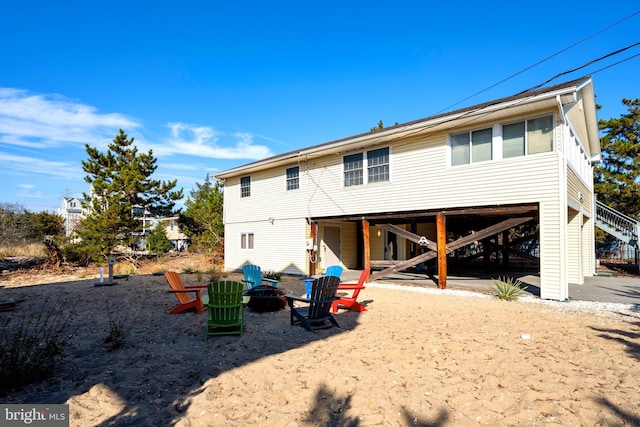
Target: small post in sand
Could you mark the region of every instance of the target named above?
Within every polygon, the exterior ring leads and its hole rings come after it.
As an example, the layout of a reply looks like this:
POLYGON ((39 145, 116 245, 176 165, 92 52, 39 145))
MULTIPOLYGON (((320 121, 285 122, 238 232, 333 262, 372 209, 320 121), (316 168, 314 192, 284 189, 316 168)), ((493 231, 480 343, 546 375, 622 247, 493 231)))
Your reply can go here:
POLYGON ((108 262, 109 276, 107 281, 103 281, 103 269, 101 266, 100 271, 100 281, 95 283, 94 285, 97 286, 111 286, 116 284, 117 283, 113 278, 113 267, 116 262, 116 258, 111 256, 108 257, 108 262))

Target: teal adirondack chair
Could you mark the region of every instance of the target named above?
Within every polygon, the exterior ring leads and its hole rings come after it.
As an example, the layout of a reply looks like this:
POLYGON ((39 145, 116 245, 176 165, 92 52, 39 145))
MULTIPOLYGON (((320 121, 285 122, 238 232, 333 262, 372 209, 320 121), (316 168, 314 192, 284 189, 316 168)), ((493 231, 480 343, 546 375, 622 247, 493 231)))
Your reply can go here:
POLYGON ((251 264, 245 264, 242 269, 244 276, 242 280, 246 285, 248 290, 265 284, 273 287, 277 287, 278 283, 275 279, 262 278, 261 268, 259 266, 251 264))

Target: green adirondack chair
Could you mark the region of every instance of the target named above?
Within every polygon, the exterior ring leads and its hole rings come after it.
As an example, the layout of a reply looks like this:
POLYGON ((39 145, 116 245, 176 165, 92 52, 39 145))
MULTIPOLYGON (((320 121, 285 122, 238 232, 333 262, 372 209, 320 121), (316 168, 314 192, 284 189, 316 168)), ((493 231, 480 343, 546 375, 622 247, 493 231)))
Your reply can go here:
POLYGON ((242 283, 231 281, 217 281, 208 284, 208 292, 209 300, 206 305, 208 312, 205 334, 205 341, 208 341, 209 336, 235 334, 242 335, 243 329, 244 306, 243 301, 243 287, 242 283))

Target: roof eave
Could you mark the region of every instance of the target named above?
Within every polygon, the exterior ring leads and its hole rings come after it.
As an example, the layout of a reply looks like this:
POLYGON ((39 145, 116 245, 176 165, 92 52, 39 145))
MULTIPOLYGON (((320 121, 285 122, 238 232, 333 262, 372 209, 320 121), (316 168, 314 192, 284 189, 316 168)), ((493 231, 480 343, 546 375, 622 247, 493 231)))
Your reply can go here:
MULTIPOLYGON (((509 108, 516 108, 538 102, 550 101, 550 106, 555 105, 557 96, 573 93, 580 87, 590 88, 593 94, 591 79, 586 80, 582 79, 555 86, 546 90, 533 91, 529 94, 525 93, 491 102, 470 107, 452 112, 430 117, 368 133, 358 135, 274 156, 227 170, 215 175, 216 179, 225 179, 235 176, 247 174, 269 168, 333 154, 342 153, 388 142, 411 135, 419 135, 434 132, 438 132, 460 125, 460 120, 466 120, 471 122, 473 118, 480 117, 485 118, 491 114, 509 108)), ((592 140, 590 128, 589 140, 592 140)), ((587 98, 593 100, 592 96, 587 98)))

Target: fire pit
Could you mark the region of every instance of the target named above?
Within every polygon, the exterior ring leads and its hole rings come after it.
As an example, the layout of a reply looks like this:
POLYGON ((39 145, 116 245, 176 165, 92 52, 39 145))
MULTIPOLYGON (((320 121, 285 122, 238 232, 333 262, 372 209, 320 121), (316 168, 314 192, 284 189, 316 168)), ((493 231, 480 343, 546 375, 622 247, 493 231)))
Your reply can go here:
POLYGON ((284 308, 286 305, 286 295, 290 295, 292 291, 287 289, 281 289, 271 286, 264 285, 255 287, 244 292, 243 295, 249 297, 249 300, 247 306, 254 311, 259 312, 268 312, 277 311, 284 308))

